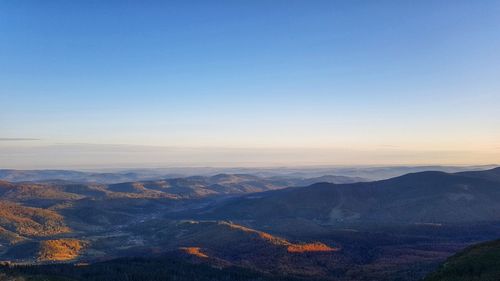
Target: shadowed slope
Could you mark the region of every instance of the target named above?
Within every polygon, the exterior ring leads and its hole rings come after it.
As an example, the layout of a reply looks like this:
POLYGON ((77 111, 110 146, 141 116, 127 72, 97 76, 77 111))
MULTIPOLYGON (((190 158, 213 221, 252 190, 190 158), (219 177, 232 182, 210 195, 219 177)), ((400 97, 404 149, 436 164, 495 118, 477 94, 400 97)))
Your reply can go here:
POLYGON ((500 280, 500 240, 496 241, 488 242, 472 246, 451 257, 435 272, 429 275, 424 281, 495 281, 500 280))

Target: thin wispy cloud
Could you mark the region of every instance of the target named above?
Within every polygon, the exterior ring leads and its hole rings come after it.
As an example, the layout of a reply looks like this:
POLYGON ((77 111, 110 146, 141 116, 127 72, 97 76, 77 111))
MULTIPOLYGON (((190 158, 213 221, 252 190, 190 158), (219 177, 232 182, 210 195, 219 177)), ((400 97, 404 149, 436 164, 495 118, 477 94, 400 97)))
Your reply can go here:
POLYGON ((38 141, 41 139, 35 138, 0 138, 0 141, 38 141))

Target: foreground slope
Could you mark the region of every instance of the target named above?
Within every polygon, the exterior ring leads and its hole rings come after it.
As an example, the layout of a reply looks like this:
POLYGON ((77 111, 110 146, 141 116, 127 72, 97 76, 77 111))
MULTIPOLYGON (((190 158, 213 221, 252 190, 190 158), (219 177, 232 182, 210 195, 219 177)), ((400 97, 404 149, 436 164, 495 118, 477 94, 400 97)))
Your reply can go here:
POLYGON ((241 280, 256 281, 277 281, 296 280, 292 278, 271 276, 245 269, 236 267, 222 268, 216 268, 203 264, 195 264, 184 261, 174 256, 163 256, 165 257, 145 258, 123 258, 94 264, 78 266, 67 264, 41 265, 9 266, 0 266, 0 280, 23 281, 74 281, 78 280, 95 281, 121 281, 125 280, 132 281, 149 281, 153 280, 178 281, 213 281, 226 280, 237 281, 241 280))
POLYGON ((500 280, 500 240, 495 240, 497 241, 487 242, 472 246, 457 254, 451 257, 435 272, 429 275, 424 281, 495 281, 500 280))
MULTIPOLYGON (((133 252, 148 255, 152 252, 173 251, 179 250, 192 259, 213 264, 226 266, 231 265, 240 266, 268 273, 285 273, 303 277, 322 276, 328 276, 330 272, 341 269, 346 263, 340 255, 341 250, 332 244, 328 245, 321 242, 312 240, 304 241, 290 240, 261 231, 226 221, 172 221, 157 220, 146 223, 142 223, 123 229, 128 233, 127 237, 141 237, 140 241, 132 241, 128 239, 116 243, 116 247, 124 250, 120 252, 110 252, 115 255, 122 255, 133 252)), ((100 239, 95 250, 100 251, 105 251, 111 247, 99 248, 98 245, 115 245, 115 238, 109 239, 100 239)))

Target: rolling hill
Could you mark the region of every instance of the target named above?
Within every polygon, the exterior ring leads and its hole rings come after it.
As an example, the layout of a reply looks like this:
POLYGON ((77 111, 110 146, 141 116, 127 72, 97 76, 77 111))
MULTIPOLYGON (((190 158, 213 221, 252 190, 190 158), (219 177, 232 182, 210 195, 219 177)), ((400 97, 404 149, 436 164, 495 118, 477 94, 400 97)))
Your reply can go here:
POLYGON ((194 176, 178 178, 171 178, 156 180, 124 182, 110 184, 94 183, 79 179, 83 182, 66 181, 66 172, 73 175, 71 171, 34 171, 30 173, 13 170, 22 174, 27 173, 35 178, 40 177, 55 177, 62 173, 61 179, 54 179, 37 182, 24 181, 20 182, 14 182, 0 181, 0 197, 5 200, 20 202, 28 202, 36 206, 44 204, 35 204, 41 201, 47 205, 53 202, 78 200, 86 198, 134 198, 138 199, 143 198, 189 199, 223 195, 236 195, 281 189, 293 186, 301 186, 320 181, 337 182, 343 183, 359 181, 363 179, 338 176, 325 176, 317 178, 286 178, 276 177, 266 178, 245 174, 219 174, 212 176, 194 176))
POLYGON ((2 236, 10 242, 14 242, 19 238, 24 236, 31 237, 41 237, 70 232, 70 229, 65 224, 62 216, 55 212, 50 210, 38 208, 25 207, 11 202, 0 201, 0 228, 6 236, 2 236), (15 239, 11 241, 12 233, 15 233, 15 239))

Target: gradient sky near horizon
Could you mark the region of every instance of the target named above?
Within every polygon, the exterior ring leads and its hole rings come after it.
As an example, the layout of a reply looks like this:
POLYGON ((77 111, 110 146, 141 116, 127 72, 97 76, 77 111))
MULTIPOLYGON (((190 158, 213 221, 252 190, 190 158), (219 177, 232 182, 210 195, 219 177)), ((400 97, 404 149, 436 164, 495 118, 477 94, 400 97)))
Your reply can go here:
POLYGON ((321 1, 315 0, 161 1, 57 1, 0 0, 0 168, 52 168, 106 166, 218 165, 385 164, 500 164, 500 1, 451 1, 367 0, 321 1))

